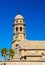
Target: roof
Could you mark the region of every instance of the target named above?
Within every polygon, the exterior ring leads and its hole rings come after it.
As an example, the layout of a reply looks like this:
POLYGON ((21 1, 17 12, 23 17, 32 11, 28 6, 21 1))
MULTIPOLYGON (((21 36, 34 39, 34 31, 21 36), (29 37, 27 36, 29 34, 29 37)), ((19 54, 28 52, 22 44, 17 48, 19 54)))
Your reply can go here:
POLYGON ((18 43, 22 49, 45 49, 45 41, 36 41, 30 40, 30 41, 25 39, 23 40, 22 40, 18 43))
POLYGON ((15 15, 17 16, 13 19, 24 19, 22 15, 18 14, 19 15, 15 15))

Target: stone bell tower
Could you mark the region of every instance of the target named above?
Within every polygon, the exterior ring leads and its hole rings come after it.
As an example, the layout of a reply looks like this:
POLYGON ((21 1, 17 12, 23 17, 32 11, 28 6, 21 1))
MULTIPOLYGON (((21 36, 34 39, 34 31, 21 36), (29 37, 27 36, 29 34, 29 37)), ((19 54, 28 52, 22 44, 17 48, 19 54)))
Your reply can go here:
POLYGON ((13 24, 14 33, 13 38, 13 42, 17 41, 17 42, 22 40, 26 38, 25 31, 25 24, 24 19, 22 15, 19 14, 15 16, 17 17, 14 18, 14 26, 13 24))
POLYGON ((24 19, 22 15, 19 14, 15 16, 17 17, 14 18, 13 30, 14 28, 13 32, 14 31, 13 37, 12 48, 15 52, 15 54, 14 58, 19 58, 20 56, 19 52, 20 46, 18 44, 20 41, 25 39, 26 38, 25 29, 25 23, 24 19))

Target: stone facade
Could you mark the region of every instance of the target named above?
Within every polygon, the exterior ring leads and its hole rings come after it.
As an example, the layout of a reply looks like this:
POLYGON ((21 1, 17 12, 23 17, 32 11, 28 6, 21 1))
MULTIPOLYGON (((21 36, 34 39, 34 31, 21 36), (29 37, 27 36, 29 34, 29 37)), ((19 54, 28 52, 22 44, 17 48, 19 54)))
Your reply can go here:
POLYGON ((15 16, 17 17, 14 18, 14 25, 13 26, 14 30, 14 34, 13 39, 12 48, 15 52, 14 60, 21 60, 26 61, 24 60, 31 61, 38 61, 45 60, 45 41, 36 41, 30 40, 30 41, 26 39, 25 26, 25 21, 23 16, 19 14, 15 16), (21 28, 21 29, 20 30, 20 28, 21 28))
POLYGON ((0 65, 45 65, 45 62, 30 62, 32 61, 28 62, 30 61, 24 62, 20 61, 22 62, 16 61, 7 61, 9 62, 5 61, 2 61, 1 60, 0 65))

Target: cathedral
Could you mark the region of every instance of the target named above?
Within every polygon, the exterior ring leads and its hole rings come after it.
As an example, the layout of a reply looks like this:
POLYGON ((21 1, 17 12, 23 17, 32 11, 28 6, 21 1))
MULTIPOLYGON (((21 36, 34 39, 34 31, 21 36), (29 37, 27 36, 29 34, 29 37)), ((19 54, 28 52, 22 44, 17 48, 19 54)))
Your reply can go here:
POLYGON ((14 22, 13 26, 14 32, 12 46, 12 48, 15 52, 14 60, 19 60, 22 61, 20 60, 27 61, 44 61, 45 59, 45 41, 38 41, 28 40, 26 39, 25 26, 25 21, 23 16, 19 14, 15 16, 17 17, 14 18, 14 22))
POLYGON ((14 34, 13 35, 12 48, 14 50, 15 54, 12 60, 10 60, 0 61, 0 65, 11 65, 9 64, 14 65, 45 65, 45 41, 41 41, 27 40, 26 38, 26 34, 25 29, 26 29, 24 17, 20 14, 16 15, 14 19, 13 30, 14 34))

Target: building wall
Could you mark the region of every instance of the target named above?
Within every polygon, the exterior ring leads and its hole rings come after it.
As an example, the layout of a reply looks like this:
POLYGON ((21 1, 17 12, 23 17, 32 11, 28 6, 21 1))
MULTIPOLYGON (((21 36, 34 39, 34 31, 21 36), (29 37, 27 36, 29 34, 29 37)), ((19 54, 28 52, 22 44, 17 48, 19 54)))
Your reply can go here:
POLYGON ((41 59, 45 60, 45 41, 27 41, 26 39, 25 26, 25 22, 23 16, 22 17, 19 13, 18 16, 17 14, 14 20, 14 23, 13 30, 14 28, 13 32, 14 30, 13 41, 12 48, 15 52, 14 60, 15 59, 16 60, 20 60, 18 59, 23 60, 36 60, 34 61, 39 60, 43 60, 41 59), (21 47, 21 49, 23 50, 19 51, 21 47), (15 45, 19 44, 18 45, 18 46, 15 45), (20 28, 21 28, 21 29, 20 30, 20 28), (22 40, 23 40, 23 41, 22 42, 22 40), (26 49, 26 50, 25 51, 25 49, 26 49), (28 49, 28 50, 27 51, 27 49, 28 49), (30 50, 31 49, 33 50, 30 50), (35 49, 35 50, 34 51, 34 49, 35 49), (39 49, 39 50, 38 51, 38 49, 39 49))
POLYGON ((20 62, 16 61, 12 62, 6 62, 2 61, 4 62, 0 62, 0 65, 45 65, 45 62, 20 62))
POLYGON ((39 60, 40 60, 44 59, 45 61, 45 50, 22 50, 21 49, 20 54, 22 58, 21 60, 36 60, 34 61, 39 60), (23 58, 26 56, 26 59, 23 58))
POLYGON ((45 50, 38 50, 34 49, 36 50, 32 49, 34 50, 22 50, 19 52, 23 55, 21 56, 28 55, 42 55, 42 52, 45 56, 45 50))

